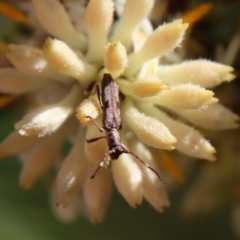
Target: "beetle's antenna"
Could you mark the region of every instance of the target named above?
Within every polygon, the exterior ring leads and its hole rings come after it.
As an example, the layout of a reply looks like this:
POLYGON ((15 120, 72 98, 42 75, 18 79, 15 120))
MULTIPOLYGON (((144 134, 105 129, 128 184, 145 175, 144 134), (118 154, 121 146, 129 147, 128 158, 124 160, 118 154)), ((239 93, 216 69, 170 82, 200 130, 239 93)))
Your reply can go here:
POLYGON ((159 179, 162 180, 162 178, 158 172, 156 170, 146 163, 136 155, 132 152, 128 150, 125 148, 124 151, 124 153, 127 153, 132 155, 137 159, 144 165, 149 169, 156 174, 159 179))

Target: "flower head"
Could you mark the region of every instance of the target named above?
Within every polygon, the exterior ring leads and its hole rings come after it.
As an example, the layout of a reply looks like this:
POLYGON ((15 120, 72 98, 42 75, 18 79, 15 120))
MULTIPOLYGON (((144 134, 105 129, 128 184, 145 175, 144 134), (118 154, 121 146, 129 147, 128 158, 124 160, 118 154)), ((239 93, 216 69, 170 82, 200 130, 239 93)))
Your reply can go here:
POLYGON ((85 139, 97 138, 103 135, 86 116, 90 116, 101 127, 102 111, 93 89, 93 84, 101 84, 103 73, 110 73, 118 85, 121 96, 120 110, 123 126, 121 133, 122 143, 152 167, 158 169, 152 148, 170 150, 175 149, 187 155, 213 161, 215 149, 197 130, 183 122, 181 118, 201 127, 217 130, 237 127, 238 117, 219 103, 211 89, 225 81, 230 81, 234 78, 232 67, 202 59, 185 61, 179 64, 170 61, 171 56, 176 48, 181 46, 188 24, 179 19, 153 29, 148 18, 154 4, 154 0, 126 1, 121 12, 121 1, 105 0, 90 0, 85 10, 81 1, 71 1, 64 4, 69 6, 69 14, 58 0, 33 0, 32 4, 39 23, 52 36, 46 38, 42 48, 25 45, 10 45, 7 56, 15 68, 0 69, 0 91, 9 94, 31 94, 31 104, 27 114, 15 124, 15 130, 0 146, 1 158, 16 154, 20 155, 23 165, 20 178, 20 186, 28 190, 54 166, 58 171, 53 193, 56 203, 63 206, 72 205, 76 207, 74 199, 80 196, 86 207, 89 216, 92 222, 102 221, 111 193, 111 183, 113 179, 118 190, 132 207, 138 206, 144 198, 158 211, 162 212, 165 207, 170 205, 163 184, 152 171, 146 168, 130 155, 122 154, 117 161, 111 162, 111 167, 101 171, 95 179, 89 179, 104 157, 108 146, 104 140, 87 143, 85 139), (74 145, 63 161, 60 155, 60 150, 66 138, 74 145), (118 20, 113 23, 114 9, 117 8, 118 20), (85 16, 76 17, 76 9, 85 16), (72 3, 76 8, 71 12, 72 3))

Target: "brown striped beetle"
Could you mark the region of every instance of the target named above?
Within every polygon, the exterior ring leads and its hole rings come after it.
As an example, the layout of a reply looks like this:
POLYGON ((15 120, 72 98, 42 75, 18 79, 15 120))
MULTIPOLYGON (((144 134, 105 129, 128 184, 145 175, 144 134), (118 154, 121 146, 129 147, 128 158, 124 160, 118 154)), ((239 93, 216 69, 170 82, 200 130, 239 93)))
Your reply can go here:
POLYGON ((121 154, 125 153, 133 155, 136 158, 143 164, 157 175, 157 176, 161 181, 161 177, 157 171, 147 164, 136 155, 130 151, 122 144, 120 136, 119 131, 122 127, 120 112, 119 90, 118 86, 110 74, 105 73, 102 80, 101 93, 98 85, 96 86, 96 90, 97 94, 102 110, 103 115, 102 122, 103 126, 101 129, 90 116, 86 116, 87 119, 88 117, 101 132, 105 132, 105 136, 102 136, 97 138, 93 138, 85 141, 88 143, 94 142, 100 139, 105 138, 109 147, 105 154, 103 159, 91 177, 94 178, 98 173, 101 168, 107 166, 109 162, 109 156, 111 160, 117 160, 121 154))

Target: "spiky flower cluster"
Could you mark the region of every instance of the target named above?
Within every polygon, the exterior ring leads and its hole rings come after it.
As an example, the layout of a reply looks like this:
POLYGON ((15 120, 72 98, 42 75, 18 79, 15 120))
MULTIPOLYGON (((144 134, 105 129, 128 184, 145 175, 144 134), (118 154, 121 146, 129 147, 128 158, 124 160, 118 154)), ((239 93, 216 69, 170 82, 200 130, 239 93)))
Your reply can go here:
POLYGON ((154 173, 137 162, 131 155, 123 154, 93 180, 89 178, 103 158, 107 148, 106 141, 100 140, 89 144, 84 140, 103 136, 86 116, 91 116, 100 127, 102 112, 95 94, 90 94, 92 84, 101 84, 103 74, 107 72, 111 74, 118 85, 122 96, 121 113, 123 128, 121 132, 122 142, 143 160, 154 168, 159 168, 153 158, 156 154, 151 148, 171 150, 175 149, 187 155, 213 161, 215 149, 199 132, 178 119, 183 119, 198 126, 213 130, 236 128, 238 117, 219 103, 211 89, 225 81, 231 81, 234 77, 232 67, 203 59, 185 61, 179 64, 171 64, 170 57, 181 44, 188 25, 179 19, 153 29, 148 18, 154 4, 154 0, 126 1, 123 8, 121 1, 105 0, 90 0, 85 10, 81 1, 71 1, 65 4, 68 8, 69 13, 58 0, 32 0, 35 13, 40 24, 52 37, 47 38, 42 49, 26 45, 10 45, 7 55, 14 67, 0 70, 0 91, 9 94, 30 94, 32 98, 28 112, 15 126, 16 130, 5 139, 0 146, 0 157, 4 158, 10 155, 19 155, 23 165, 20 178, 20 186, 28 190, 54 166, 58 171, 53 191, 56 203, 65 207, 70 205, 74 216, 78 208, 76 198, 81 198, 92 222, 98 222, 102 220, 111 195, 111 183, 113 179, 118 190, 132 207, 140 205, 144 197, 157 211, 161 211, 170 204, 163 184, 154 173), (73 147, 63 161, 59 153, 65 140, 72 142, 73 147), (114 9, 117 13, 119 19, 113 23, 114 9), (168 60, 170 65, 163 64, 168 60), (80 16, 76 17, 78 11, 80 16))

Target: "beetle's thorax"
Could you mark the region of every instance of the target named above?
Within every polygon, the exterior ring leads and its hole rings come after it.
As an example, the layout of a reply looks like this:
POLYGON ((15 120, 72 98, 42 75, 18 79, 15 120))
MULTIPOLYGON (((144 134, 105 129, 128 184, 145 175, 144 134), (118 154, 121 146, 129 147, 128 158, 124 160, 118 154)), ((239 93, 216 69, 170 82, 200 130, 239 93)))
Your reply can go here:
POLYGON ((121 145, 121 139, 119 133, 117 129, 113 128, 113 129, 105 131, 106 137, 106 138, 108 145, 110 148, 118 145, 121 145))

